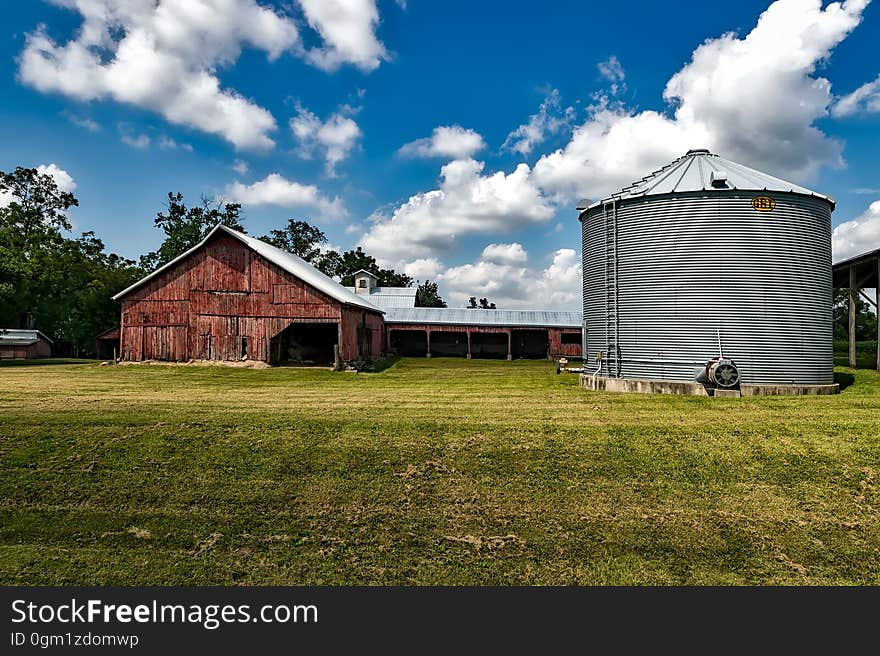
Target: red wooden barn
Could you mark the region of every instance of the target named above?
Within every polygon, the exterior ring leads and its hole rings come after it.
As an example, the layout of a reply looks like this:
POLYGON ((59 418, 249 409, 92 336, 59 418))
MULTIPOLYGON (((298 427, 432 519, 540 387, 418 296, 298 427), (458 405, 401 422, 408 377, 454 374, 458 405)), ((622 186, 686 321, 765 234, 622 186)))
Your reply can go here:
POLYGON ((383 311, 364 298, 353 293, 296 256, 219 224, 201 243, 113 297, 122 303, 120 339, 121 357, 125 360, 261 360, 275 365, 288 362, 328 364, 334 362, 336 348, 342 361, 382 356, 384 349, 383 311))

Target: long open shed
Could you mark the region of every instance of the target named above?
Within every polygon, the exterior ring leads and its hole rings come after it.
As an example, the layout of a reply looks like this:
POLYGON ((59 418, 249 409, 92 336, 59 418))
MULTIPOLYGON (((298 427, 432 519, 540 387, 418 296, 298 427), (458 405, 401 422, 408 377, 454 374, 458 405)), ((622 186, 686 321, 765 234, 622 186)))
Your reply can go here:
POLYGON ((386 308, 385 319, 389 352, 410 356, 456 356, 470 358, 498 358, 503 359, 567 357, 581 357, 582 315, 576 312, 549 311, 430 308, 386 308))

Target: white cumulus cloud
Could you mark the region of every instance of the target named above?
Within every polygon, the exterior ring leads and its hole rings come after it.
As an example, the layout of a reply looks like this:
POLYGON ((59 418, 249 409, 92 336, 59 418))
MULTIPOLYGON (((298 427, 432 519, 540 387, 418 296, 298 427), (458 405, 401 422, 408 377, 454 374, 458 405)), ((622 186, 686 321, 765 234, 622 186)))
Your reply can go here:
POLYGON ((437 253, 452 250, 456 236, 483 233, 506 233, 527 226, 543 223, 552 217, 554 210, 531 180, 531 171, 527 164, 521 164, 511 173, 498 172, 488 175, 481 174, 485 164, 468 158, 447 163, 441 170, 441 183, 438 189, 414 195, 388 215, 376 214, 372 217, 373 225, 360 241, 366 251, 389 262, 433 256, 437 253))
POLYGON ((307 54, 307 59, 320 68, 330 71, 334 70, 344 63, 352 63, 366 72, 378 68, 382 61, 388 59, 388 54, 383 44, 377 39, 375 31, 380 19, 375 0, 300 0, 303 11, 310 26, 321 35, 324 41, 324 47, 311 49, 307 54))
POLYGON ((833 100, 828 80, 815 74, 816 68, 859 23, 868 0, 849 0, 823 7, 821 0, 777 0, 760 17, 755 27, 742 39, 731 33, 706 41, 695 50, 690 61, 668 81, 663 96, 672 115, 651 110, 633 111, 609 99, 595 103, 587 120, 574 131, 571 142, 535 163, 534 175, 544 189, 570 198, 576 195, 598 197, 613 192, 694 147, 707 147, 727 158, 798 180, 807 178, 823 165, 841 165, 842 144, 823 133, 813 123, 827 115, 833 100))
POLYGON ((166 135, 161 135, 158 141, 159 148, 165 150, 173 150, 180 149, 188 152, 192 152, 193 148, 191 144, 178 142, 174 139, 166 135))
POLYGON ((65 116, 71 123, 88 131, 95 133, 101 131, 101 126, 95 121, 87 117, 67 113, 65 116))
POLYGON ((277 173, 272 173, 265 178, 249 185, 236 181, 226 188, 226 196, 231 200, 247 205, 255 206, 262 205, 273 205, 283 207, 311 207, 317 209, 322 217, 327 218, 344 217, 347 213, 342 202, 338 197, 331 199, 327 197, 314 185, 307 185, 289 180, 277 173))
POLYGON ((239 92, 222 86, 217 71, 235 63, 244 47, 263 51, 271 61, 287 51, 329 69, 348 62, 369 71, 377 66, 385 51, 374 35, 379 15, 372 0, 301 0, 301 8, 310 26, 320 34, 323 46, 306 52, 294 17, 252 0, 51 0, 57 5, 77 11, 84 20, 72 39, 58 44, 42 25, 28 35, 19 59, 18 80, 42 92, 54 92, 83 101, 109 99, 159 113, 168 121, 222 137, 240 149, 265 149, 275 145, 270 135, 277 127, 273 114, 239 92))
POLYGON ((880 112, 880 76, 875 80, 864 84, 854 91, 842 97, 837 101, 832 109, 832 114, 837 117, 849 116, 858 113, 876 113, 880 112))
POLYGON ((52 177, 58 187, 61 191, 72 192, 76 189, 77 185, 72 176, 65 170, 54 163, 37 166, 37 171, 42 175, 48 175, 52 177))
POLYGON ((124 134, 119 138, 123 143, 133 148, 140 149, 145 149, 150 146, 151 140, 149 136, 145 134, 139 134, 135 135, 129 134, 124 134))
POLYGON ((437 157, 451 159, 468 159, 487 146, 481 135, 473 130, 456 125, 451 126, 439 126, 434 129, 431 136, 419 139, 408 143, 401 147, 398 152, 401 156, 427 158, 437 157))
POLYGON ((626 92, 625 77, 625 72, 621 64, 614 54, 606 60, 597 64, 597 68, 600 74, 610 85, 610 91, 612 95, 617 95, 622 92, 626 92))
POLYGON ((860 254, 866 252, 880 248, 880 200, 872 203, 862 215, 853 220, 839 224, 833 231, 832 243, 833 257, 835 261, 841 261, 860 254))
POLYGON ((548 137, 559 133, 570 128, 575 118, 575 109, 570 106, 563 108, 560 95, 558 89, 552 89, 541 104, 537 113, 530 116, 528 121, 508 134, 501 149, 513 151, 525 156, 531 153, 535 146, 545 141, 548 137))
POLYGON ((486 246, 483 251, 481 257, 482 260, 498 264, 523 264, 527 261, 528 257, 527 253, 521 244, 517 243, 500 244, 493 243, 486 246))
POLYGON ((506 246, 520 246, 523 258, 505 262, 492 258, 493 252, 488 246, 476 262, 448 268, 438 277, 441 292, 450 307, 464 307, 471 296, 486 297, 502 309, 550 309, 580 311, 581 263, 578 253, 571 249, 560 249, 552 253, 549 263, 545 268, 534 268, 526 265, 527 255, 519 244, 510 244, 506 246))
POLYGON ((343 161, 357 145, 363 133, 357 123, 348 114, 352 110, 345 108, 332 114, 323 121, 313 113, 297 104, 297 114, 290 121, 291 131, 299 143, 300 156, 311 158, 317 151, 325 162, 325 171, 330 178, 336 175, 336 165, 343 161))
POLYGON ((402 272, 416 280, 433 280, 439 275, 443 268, 442 262, 435 258, 421 258, 408 262, 404 262, 400 264, 399 268, 402 272))

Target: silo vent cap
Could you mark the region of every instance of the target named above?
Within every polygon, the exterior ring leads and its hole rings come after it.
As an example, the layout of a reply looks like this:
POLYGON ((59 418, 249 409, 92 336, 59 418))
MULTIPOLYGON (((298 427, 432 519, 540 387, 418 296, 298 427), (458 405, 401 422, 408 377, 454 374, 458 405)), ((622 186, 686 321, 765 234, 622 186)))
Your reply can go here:
POLYGON ((710 150, 703 148, 699 148, 697 149, 692 149, 688 151, 687 150, 686 156, 704 154, 710 154, 710 150))
POLYGON ((726 173, 718 170, 713 170, 710 175, 710 182, 712 187, 719 188, 723 188, 727 187, 728 178, 726 173))

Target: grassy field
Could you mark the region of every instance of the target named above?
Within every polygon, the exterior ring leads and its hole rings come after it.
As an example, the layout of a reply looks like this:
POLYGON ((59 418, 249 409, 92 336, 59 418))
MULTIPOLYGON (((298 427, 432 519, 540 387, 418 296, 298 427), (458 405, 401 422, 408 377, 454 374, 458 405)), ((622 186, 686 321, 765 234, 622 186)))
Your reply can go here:
POLYGON ((880 584, 880 377, 877 372, 838 370, 855 381, 836 397, 723 399, 590 393, 577 387, 575 376, 554 376, 553 363, 405 359, 379 374, 355 374, 303 369, 246 370, 202 367, 70 365, 8 368, 0 372, 0 584, 880 584))

